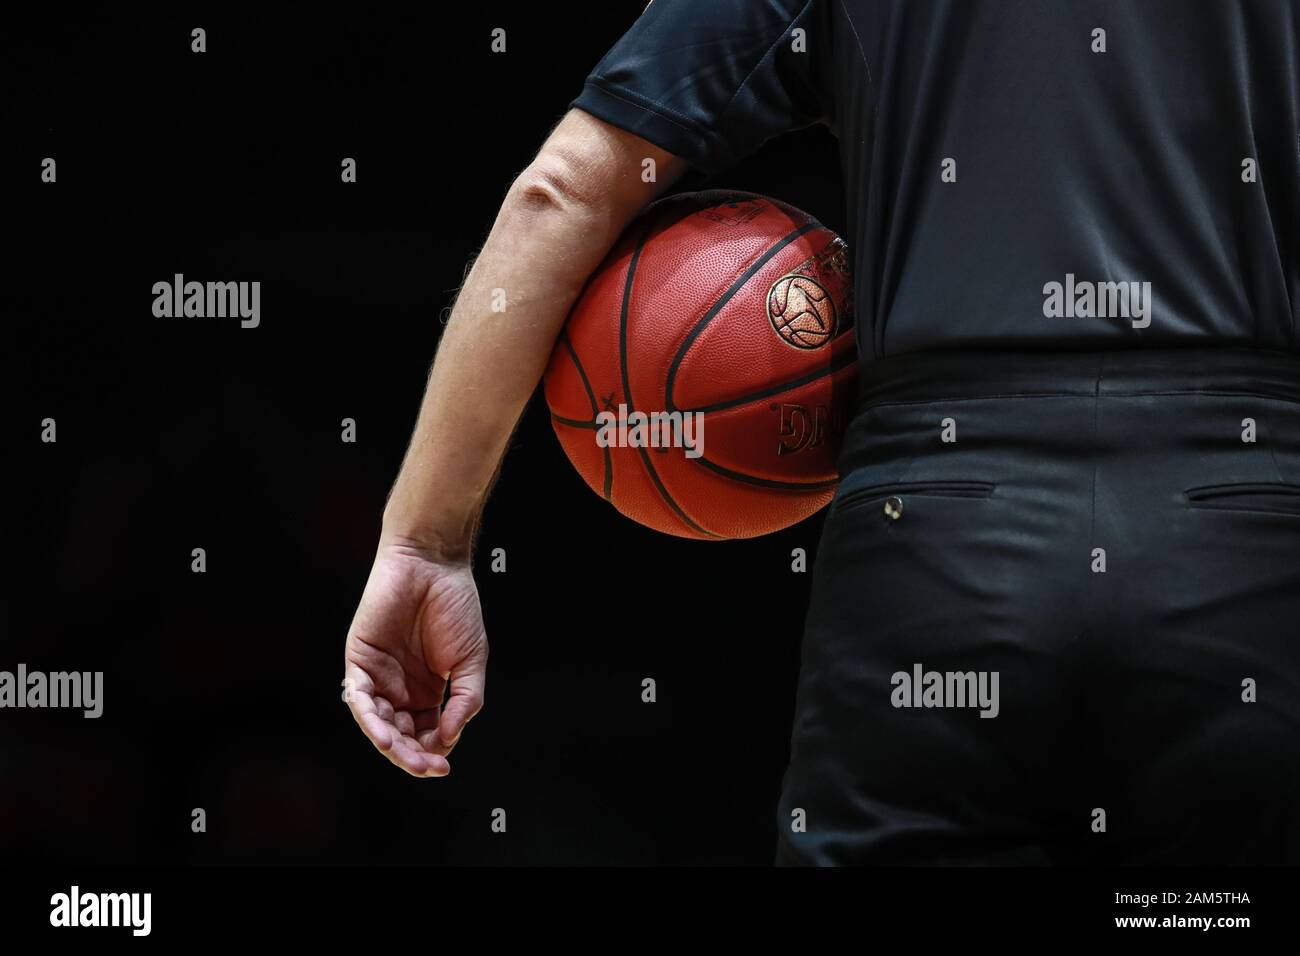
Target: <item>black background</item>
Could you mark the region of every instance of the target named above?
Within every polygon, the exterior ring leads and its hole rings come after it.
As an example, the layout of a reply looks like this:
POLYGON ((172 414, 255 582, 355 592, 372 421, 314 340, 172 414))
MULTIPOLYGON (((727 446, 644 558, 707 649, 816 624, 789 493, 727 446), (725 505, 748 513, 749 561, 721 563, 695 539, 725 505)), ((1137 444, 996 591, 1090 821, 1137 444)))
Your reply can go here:
MULTIPOLYGON (((5 530, 6 594, 0 609, 0 669, 105 671, 103 717, 58 710, 0 712, 0 842, 17 858, 97 863, 272 862, 393 862, 471 864, 769 864, 775 846, 775 801, 786 761, 808 575, 791 573, 791 548, 816 552, 820 518, 756 542, 694 542, 658 535, 623 518, 587 489, 559 449, 538 394, 518 430, 481 529, 477 575, 491 647, 486 707, 466 731, 446 780, 411 780, 372 750, 341 703, 342 643, 375 550, 381 510, 409 436, 445 311, 512 178, 525 166, 605 50, 641 11, 642 1, 554 4, 431 4, 436 20, 306 12, 283 24, 260 15, 48 20, 13 34, 9 176, 18 212, 9 309, 4 437, 11 490, 5 530), (262 281, 262 326, 243 330, 237 320, 155 319, 151 286, 179 272, 194 280, 262 281), (357 159, 358 183, 340 183, 341 158, 357 159), (57 159, 58 183, 39 182, 43 157, 57 159), (190 53, 193 27, 207 29, 208 53, 190 53), (58 444, 39 441, 44 417, 57 419, 58 444), (487 557, 505 547, 508 573, 491 574, 487 557), (507 53, 490 52, 492 28, 507 29, 507 53), (642 678, 657 680, 658 703, 641 703, 642 678), (357 420, 358 443, 340 441, 342 418, 357 420), (194 547, 207 549, 207 573, 190 572, 194 547), (206 809, 208 832, 191 833, 191 810, 206 809), (495 807, 507 810, 507 834, 490 831, 495 807)), ((780 138, 709 184, 779 196, 842 232, 844 212, 834 140, 819 127, 780 138)))

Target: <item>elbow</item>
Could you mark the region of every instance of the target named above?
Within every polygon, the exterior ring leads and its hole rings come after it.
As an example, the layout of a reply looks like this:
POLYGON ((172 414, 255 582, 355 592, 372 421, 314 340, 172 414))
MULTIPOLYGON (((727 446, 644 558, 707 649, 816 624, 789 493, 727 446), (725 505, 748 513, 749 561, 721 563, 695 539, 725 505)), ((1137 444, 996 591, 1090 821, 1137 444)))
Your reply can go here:
POLYGON ((516 179, 510 189, 508 198, 521 210, 537 213, 562 213, 572 215, 585 215, 591 208, 591 199, 586 181, 577 163, 561 154, 542 152, 516 179))

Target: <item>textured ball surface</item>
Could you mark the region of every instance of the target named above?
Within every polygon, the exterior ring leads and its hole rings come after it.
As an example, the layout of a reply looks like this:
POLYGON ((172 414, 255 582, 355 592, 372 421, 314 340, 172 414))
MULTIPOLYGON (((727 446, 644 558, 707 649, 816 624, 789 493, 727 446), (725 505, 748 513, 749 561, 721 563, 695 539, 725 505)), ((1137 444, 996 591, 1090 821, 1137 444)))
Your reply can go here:
POLYGON ((773 532, 810 516, 830 501, 837 479, 835 463, 853 395, 856 367, 849 262, 845 242, 808 215, 780 201, 747 193, 708 191, 674 196, 652 204, 625 232, 576 302, 545 373, 544 390, 555 430, 568 456, 589 486, 632 520, 667 533, 702 539, 746 538, 773 532))

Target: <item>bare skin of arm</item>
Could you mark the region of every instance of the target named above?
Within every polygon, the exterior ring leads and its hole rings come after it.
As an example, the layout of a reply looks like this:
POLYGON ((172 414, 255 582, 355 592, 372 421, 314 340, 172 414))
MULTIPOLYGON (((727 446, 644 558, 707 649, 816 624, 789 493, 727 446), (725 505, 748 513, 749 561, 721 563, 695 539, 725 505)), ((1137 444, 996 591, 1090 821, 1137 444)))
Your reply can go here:
POLYGON ((649 142, 574 109, 558 124, 535 158, 510 187, 485 244, 465 280, 440 343, 409 448, 386 507, 375 560, 345 643, 345 699, 363 732, 390 761, 416 777, 438 777, 451 772, 448 756, 468 722, 483 707, 488 646, 470 560, 475 528, 511 434, 540 379, 564 321, 586 281, 636 214, 684 173, 686 163, 649 142), (655 182, 642 179, 646 159, 654 160, 655 182))

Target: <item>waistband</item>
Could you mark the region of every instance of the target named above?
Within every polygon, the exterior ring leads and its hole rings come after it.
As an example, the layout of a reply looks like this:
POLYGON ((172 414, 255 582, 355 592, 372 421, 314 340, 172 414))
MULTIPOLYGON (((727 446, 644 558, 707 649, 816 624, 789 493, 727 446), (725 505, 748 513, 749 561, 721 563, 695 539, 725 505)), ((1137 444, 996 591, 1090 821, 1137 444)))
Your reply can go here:
POLYGON ((875 360, 859 367, 856 412, 880 405, 1035 396, 1112 396, 1174 394, 1214 394, 1255 395, 1300 402, 1300 353, 1256 349, 1219 347, 1076 352, 992 351, 940 351, 908 353, 875 360))

